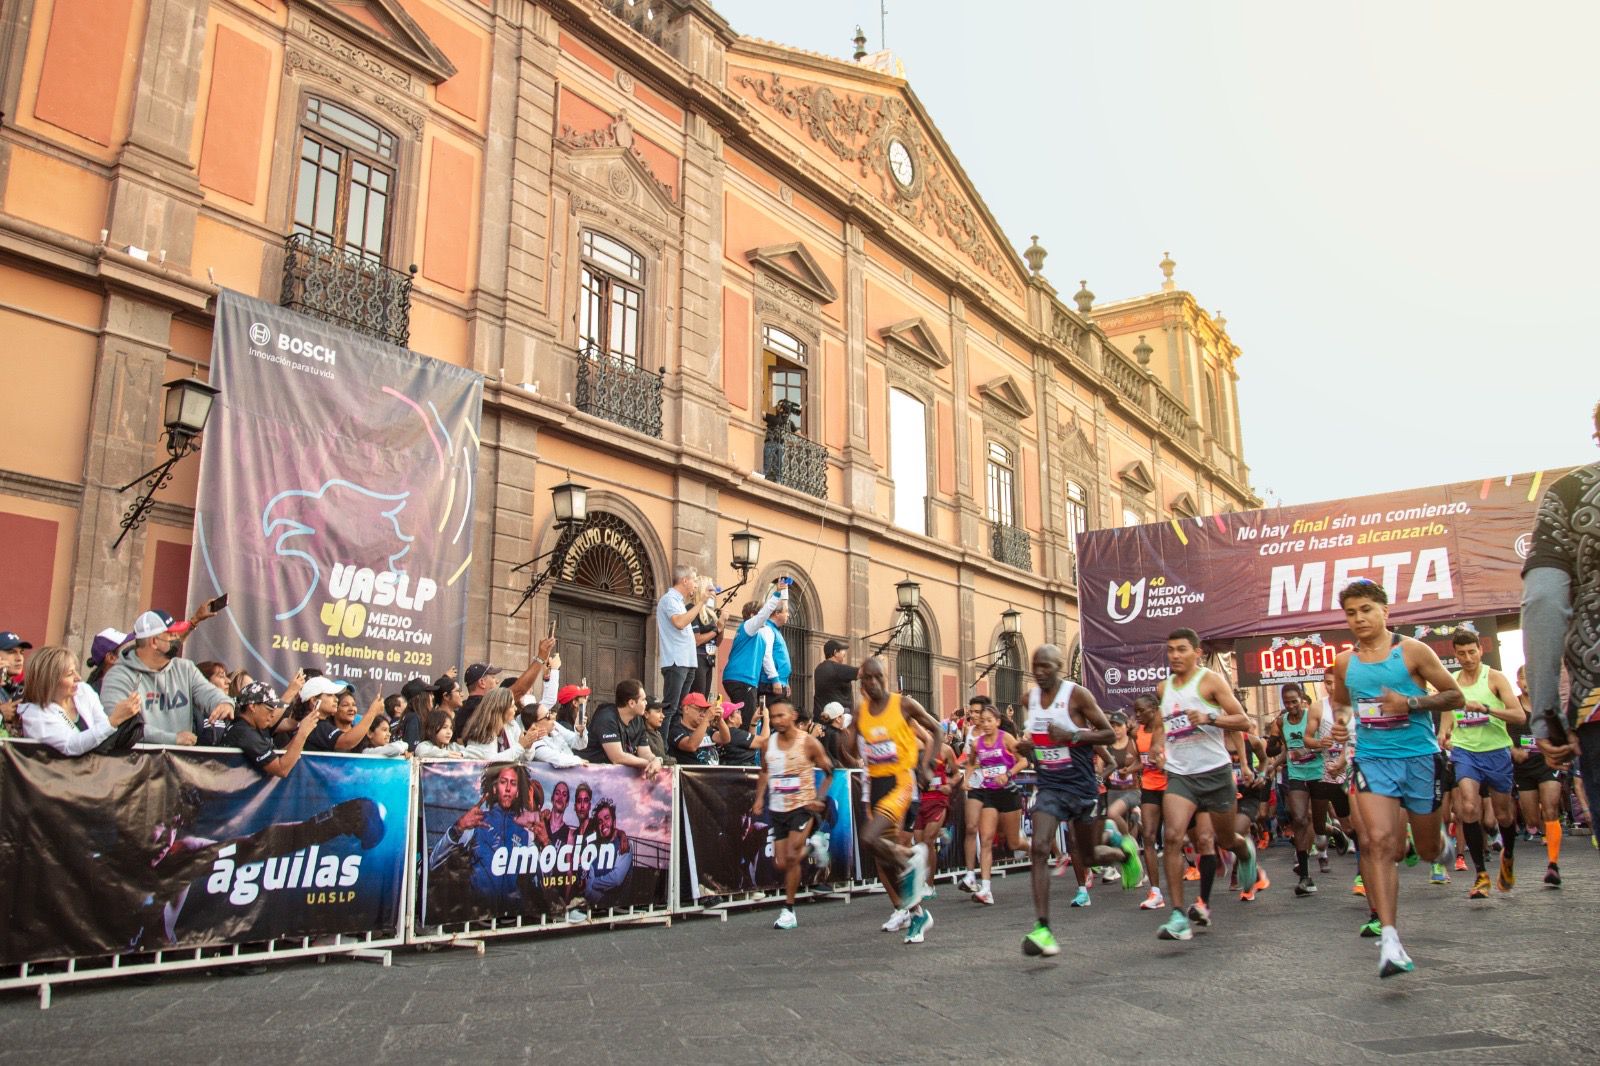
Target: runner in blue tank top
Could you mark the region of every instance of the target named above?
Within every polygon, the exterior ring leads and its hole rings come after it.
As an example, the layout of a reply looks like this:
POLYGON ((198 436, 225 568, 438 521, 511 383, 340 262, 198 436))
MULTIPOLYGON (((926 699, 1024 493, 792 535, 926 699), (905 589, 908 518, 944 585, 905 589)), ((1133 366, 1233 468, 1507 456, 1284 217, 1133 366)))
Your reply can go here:
MULTIPOLYGON (((1380 978, 1415 970, 1397 934, 1398 876, 1396 865, 1406 853, 1407 816, 1418 855, 1426 862, 1434 862, 1442 848, 1439 809, 1441 794, 1438 773, 1439 747, 1435 739, 1431 712, 1450 712, 1463 706, 1464 699, 1456 683, 1428 645, 1387 630, 1388 596, 1382 585, 1360 578, 1340 592, 1339 599, 1357 643, 1354 650, 1341 653, 1335 663, 1331 696, 1334 707, 1355 709, 1357 744, 1355 776, 1362 833, 1360 863, 1368 901, 1380 919, 1380 978), (1424 684, 1436 689, 1430 696, 1424 684)), ((1345 743, 1349 730, 1341 714, 1330 733, 1335 744, 1345 743)))

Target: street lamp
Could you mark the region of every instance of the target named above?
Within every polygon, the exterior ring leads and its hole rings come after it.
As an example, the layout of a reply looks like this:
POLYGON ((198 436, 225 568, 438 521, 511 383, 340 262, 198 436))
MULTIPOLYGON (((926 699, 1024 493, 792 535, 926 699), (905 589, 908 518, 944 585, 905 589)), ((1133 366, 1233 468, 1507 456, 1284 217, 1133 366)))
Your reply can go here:
POLYGON ((747 521, 745 529, 731 534, 732 556, 732 565, 740 574, 738 582, 723 593, 724 598, 718 606, 719 612, 727 609, 739 591, 748 582, 750 574, 759 564, 761 537, 749 531, 747 521))
POLYGON ((1020 627, 1021 613, 1008 605, 1008 609, 1001 614, 1002 628, 1003 632, 1008 635, 1015 635, 1020 633, 1020 627))
POLYGON ((908 576, 896 585, 897 609, 901 615, 898 621, 888 629, 869 634, 863 640, 889 633, 889 637, 872 651, 873 656, 879 655, 899 640, 904 630, 910 626, 916 611, 920 604, 920 585, 908 576))
POLYGON ((120 521, 121 532, 111 547, 114 552, 128 534, 143 524, 154 505, 154 495, 170 483, 176 464, 199 447, 197 441, 207 422, 219 390, 197 378, 192 377, 165 382, 164 427, 163 438, 169 458, 152 469, 138 476, 118 490, 119 496, 144 481, 144 490, 129 506, 120 521))
POLYGON ((1001 647, 993 652, 968 661, 975 663, 984 663, 983 668, 974 680, 974 684, 982 680, 1000 666, 1002 662, 1015 648, 1014 639, 1020 632, 1021 613, 1010 605, 1001 615, 1001 647))
POLYGON ((513 574, 534 566, 543 560, 547 560, 544 569, 532 577, 519 602, 508 614, 515 615, 535 596, 540 588, 562 568, 567 554, 575 538, 588 521, 587 496, 588 486, 573 482, 569 471, 566 480, 551 489, 554 521, 559 531, 556 545, 549 551, 512 569, 513 574))

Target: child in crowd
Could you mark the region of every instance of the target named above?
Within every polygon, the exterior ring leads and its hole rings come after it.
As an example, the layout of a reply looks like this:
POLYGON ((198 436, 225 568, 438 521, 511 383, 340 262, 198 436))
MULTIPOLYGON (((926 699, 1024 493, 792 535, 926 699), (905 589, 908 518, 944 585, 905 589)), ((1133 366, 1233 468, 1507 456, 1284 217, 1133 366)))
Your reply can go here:
POLYGON ((392 740, 390 721, 387 716, 379 712, 376 716, 367 736, 365 745, 362 750, 364 754, 383 757, 405 757, 409 754, 407 746, 404 741, 392 740))
POLYGON ((464 756, 460 745, 453 743, 454 728, 452 712, 441 708, 434 708, 426 717, 424 723, 424 739, 418 746, 415 753, 418 757, 439 758, 459 758, 464 756))

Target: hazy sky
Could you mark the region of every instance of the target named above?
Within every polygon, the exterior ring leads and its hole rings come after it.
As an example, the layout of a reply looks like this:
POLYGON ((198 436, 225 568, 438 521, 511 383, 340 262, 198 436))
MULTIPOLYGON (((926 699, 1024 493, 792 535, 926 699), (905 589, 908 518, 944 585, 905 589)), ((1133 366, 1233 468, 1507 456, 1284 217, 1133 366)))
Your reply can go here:
MULTIPOLYGON (((1067 299, 1083 277, 1103 301, 1157 290, 1163 251, 1177 260, 1176 280, 1209 309, 1222 311, 1243 354, 1239 364, 1246 456, 1257 492, 1291 504, 1595 461, 1589 415, 1600 394, 1594 290, 1600 186, 1600 81, 1592 45, 1600 36, 1600 3, 1510 5, 1360 1, 1330 4, 1108 0, 1098 3, 888 0, 887 46, 903 60, 909 80, 1017 250, 1036 232, 1050 254, 1043 272, 1067 299)), ((738 32, 845 58, 857 22, 879 48, 878 0, 712 0, 738 32)))

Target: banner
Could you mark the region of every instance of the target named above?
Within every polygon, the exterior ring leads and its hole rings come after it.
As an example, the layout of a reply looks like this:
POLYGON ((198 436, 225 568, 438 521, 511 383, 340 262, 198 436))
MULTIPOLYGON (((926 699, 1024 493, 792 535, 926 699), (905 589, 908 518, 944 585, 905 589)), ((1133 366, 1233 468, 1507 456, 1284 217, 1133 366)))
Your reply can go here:
POLYGON ((595 765, 558 769, 539 763, 500 763, 445 759, 420 763, 422 887, 419 896, 419 921, 424 925, 518 917, 577 921, 610 908, 666 906, 671 858, 672 776, 664 772, 651 781, 630 767, 595 765))
POLYGON ((261 941, 276 938, 373 931, 398 932, 409 819, 410 769, 408 761, 357 756, 305 755, 286 779, 265 778, 236 755, 140 749, 129 755, 65 758, 42 746, 0 743, 0 909, 0 964, 261 941))
POLYGON ((1336 596, 1351 581, 1362 576, 1381 583, 1389 593, 1392 626, 1516 613, 1520 606, 1520 575, 1542 486, 1566 471, 1519 475, 1336 501, 1080 533, 1078 540, 1084 661, 1083 681, 1098 697, 1119 705, 1153 689, 1165 672, 1164 641, 1170 630, 1191 627, 1208 643, 1228 643, 1239 637, 1308 633, 1339 628, 1345 621, 1336 596))
MULTIPOLYGON (((682 902, 698 902, 702 897, 761 891, 782 891, 783 880, 775 865, 773 832, 762 816, 752 815, 758 770, 753 768, 680 766, 683 817, 682 902)), ((802 884, 841 884, 860 878, 850 783, 860 775, 841 770, 835 772, 812 836, 816 849, 803 861, 802 884), (827 861, 815 860, 825 840, 827 861)))
MULTIPOLYGON (((185 655, 242 666, 281 689, 299 667, 313 666, 354 684, 365 700, 416 675, 435 677, 462 660, 478 463, 482 378, 476 373, 392 346, 362 334, 224 290, 218 296, 210 381, 221 390, 204 436, 189 586, 194 603, 227 593, 230 606, 191 637, 185 655)), ((155 605, 180 616, 186 605, 155 605)))

